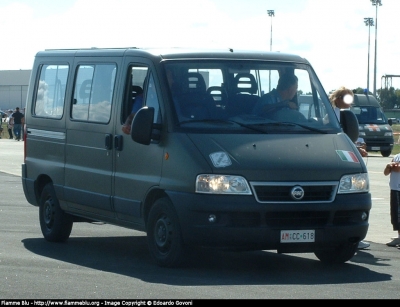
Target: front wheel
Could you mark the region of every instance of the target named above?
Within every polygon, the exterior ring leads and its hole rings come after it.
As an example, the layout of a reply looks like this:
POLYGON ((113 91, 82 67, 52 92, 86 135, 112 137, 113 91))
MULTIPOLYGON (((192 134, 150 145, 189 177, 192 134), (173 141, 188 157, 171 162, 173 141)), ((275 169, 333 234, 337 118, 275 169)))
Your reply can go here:
POLYGON ((147 238, 150 252, 152 257, 159 266, 166 267, 175 267, 181 265, 185 256, 185 251, 182 239, 178 217, 169 199, 167 198, 161 198, 156 201, 150 210, 147 222, 147 238))
POLYGON ((331 249, 316 251, 314 253, 319 260, 324 263, 331 264, 335 264, 347 262, 349 260, 354 256, 357 250, 358 243, 347 243, 341 245, 333 250, 331 249))
POLYGON ((42 232, 43 235, 46 240, 52 242, 62 242, 66 241, 69 237, 72 229, 73 223, 72 217, 61 209, 52 184, 47 184, 44 188, 41 194, 39 206, 39 219, 42 232))
POLYGON ((382 150, 381 153, 382 156, 385 157, 389 157, 391 153, 391 150, 382 150))

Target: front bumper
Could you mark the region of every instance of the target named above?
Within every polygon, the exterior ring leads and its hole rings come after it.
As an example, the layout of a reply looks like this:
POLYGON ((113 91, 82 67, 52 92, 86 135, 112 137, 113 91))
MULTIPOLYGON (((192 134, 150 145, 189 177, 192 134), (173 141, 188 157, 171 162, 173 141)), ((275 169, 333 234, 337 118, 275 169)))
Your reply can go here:
POLYGON ((329 203, 258 203, 253 196, 239 196, 192 194, 172 192, 168 192, 179 217, 184 243, 188 245, 197 245, 210 247, 244 249, 273 249, 291 252, 311 252, 321 248, 337 246, 349 242, 355 243, 365 238, 369 226, 368 222, 369 212, 371 208, 371 193, 341 195, 337 195, 334 201, 329 203), (315 243, 280 243, 281 230, 315 230, 315 243), (360 219, 363 213, 368 217, 364 220, 360 219))

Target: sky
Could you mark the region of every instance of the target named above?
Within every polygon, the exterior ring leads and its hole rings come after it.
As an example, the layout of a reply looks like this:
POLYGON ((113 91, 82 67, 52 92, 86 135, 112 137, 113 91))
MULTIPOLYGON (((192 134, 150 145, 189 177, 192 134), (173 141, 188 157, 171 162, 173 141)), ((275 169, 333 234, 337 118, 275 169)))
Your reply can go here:
MULTIPOLYGON (((372 18, 376 24, 376 7, 368 0, 174 0, 0 0, 0 70, 32 69, 35 54, 40 50, 53 49, 124 47, 183 47, 226 48, 269 51, 271 47, 271 24, 272 26, 272 51, 297 54, 309 60, 327 92, 343 86, 353 89, 360 87, 367 88, 369 61, 369 90, 373 91, 375 56, 375 41, 377 42, 376 65, 376 89, 380 89, 383 75, 400 75, 400 28, 398 24, 400 9, 400 0, 381 0, 382 6, 378 6, 377 13, 378 29, 364 25, 364 18, 372 18), (267 10, 274 10, 275 17, 268 16, 267 10)), ((400 78, 392 78, 392 86, 400 88, 400 78)))

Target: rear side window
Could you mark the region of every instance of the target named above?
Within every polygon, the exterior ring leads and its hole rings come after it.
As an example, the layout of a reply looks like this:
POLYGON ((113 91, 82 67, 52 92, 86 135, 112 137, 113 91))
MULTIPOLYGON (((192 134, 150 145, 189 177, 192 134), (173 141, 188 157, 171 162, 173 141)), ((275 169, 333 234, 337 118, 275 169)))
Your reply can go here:
POLYGON ((116 64, 96 64, 94 65, 81 65, 78 67, 74 86, 74 95, 71 113, 71 118, 77 120, 104 123, 109 122, 111 114, 112 99, 114 91, 116 71, 116 64))
POLYGON ((69 66, 67 65, 42 65, 40 71, 40 76, 36 88, 36 92, 34 105, 34 114, 39 117, 42 117, 58 119, 62 117, 64 108, 66 88, 69 66))

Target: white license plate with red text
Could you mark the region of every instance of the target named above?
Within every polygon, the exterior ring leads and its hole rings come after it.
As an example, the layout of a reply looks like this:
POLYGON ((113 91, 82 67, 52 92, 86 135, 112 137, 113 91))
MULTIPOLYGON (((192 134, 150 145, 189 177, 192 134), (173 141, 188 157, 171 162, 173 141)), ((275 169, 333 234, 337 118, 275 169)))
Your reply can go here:
POLYGON ((315 230, 282 230, 281 233, 280 242, 283 243, 298 243, 311 242, 315 242, 315 230))

